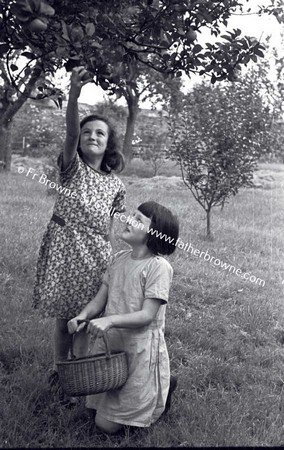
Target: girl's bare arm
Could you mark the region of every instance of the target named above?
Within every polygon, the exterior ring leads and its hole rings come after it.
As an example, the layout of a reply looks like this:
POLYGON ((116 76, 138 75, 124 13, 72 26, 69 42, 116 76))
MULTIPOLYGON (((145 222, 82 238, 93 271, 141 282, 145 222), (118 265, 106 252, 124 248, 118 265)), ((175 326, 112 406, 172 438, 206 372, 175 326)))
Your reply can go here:
POLYGON ((131 313, 116 315, 109 316, 111 323, 111 327, 122 328, 138 328, 143 326, 148 325, 153 321, 156 315, 161 304, 161 300, 157 299, 145 299, 142 309, 139 311, 131 313))
POLYGON ((108 331, 111 327, 120 328, 131 328, 133 329, 142 327, 150 324, 154 319, 156 315, 161 304, 162 300, 158 299, 145 299, 142 309, 138 311, 130 313, 116 315, 112 315, 91 320, 88 326, 87 331, 94 335, 99 335, 103 332, 108 331))
POLYGON ((78 99, 80 95, 82 87, 86 84, 92 80, 89 76, 86 80, 86 76, 88 73, 85 68, 81 66, 73 69, 71 77, 71 85, 69 93, 66 115, 66 137, 63 152, 63 170, 67 167, 70 162, 74 157, 76 153, 80 135, 79 115, 78 110, 78 99), (85 78, 85 81, 82 80, 85 78))

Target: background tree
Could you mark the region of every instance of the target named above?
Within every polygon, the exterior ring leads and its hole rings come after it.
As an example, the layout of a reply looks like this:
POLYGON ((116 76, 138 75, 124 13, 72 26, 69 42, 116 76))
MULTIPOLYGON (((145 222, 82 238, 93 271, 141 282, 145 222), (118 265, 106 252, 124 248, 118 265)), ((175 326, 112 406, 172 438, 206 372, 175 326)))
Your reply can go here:
POLYGON ((270 46, 270 39, 268 36, 266 45, 269 50, 261 64, 258 65, 259 83, 261 83, 263 95, 270 111, 270 118, 269 122, 270 130, 270 157, 275 160, 275 159, 284 162, 283 140, 284 130, 284 53, 279 51, 279 49, 284 48, 284 36, 282 32, 281 39, 282 46, 281 44, 278 49, 270 46), (274 77, 267 75, 273 71, 274 73, 274 77))
POLYGON ((162 111, 160 111, 158 117, 154 120, 149 119, 150 125, 149 123, 141 124, 137 133, 138 143, 136 144, 139 150, 139 155, 144 162, 152 168, 152 176, 156 176, 165 163, 165 161, 169 158, 168 149, 169 151, 170 141, 168 135, 168 129, 166 120, 162 111))
MULTIPOLYGON (((37 87, 40 89, 37 96, 43 98, 47 96, 58 95, 59 91, 52 83, 50 79, 50 75, 54 74, 58 63, 55 59, 51 61, 48 55, 36 55, 26 49, 26 44, 25 33, 22 29, 22 37, 17 36, 16 29, 18 23, 12 13, 16 7, 16 2, 1 1, 0 6, 0 108, 0 162, 4 169, 9 170, 11 162, 11 126, 13 118, 23 105, 27 98, 31 98, 37 87)), ((42 12, 47 17, 54 14, 54 10, 48 5, 42 2, 42 12)), ((25 22, 26 17, 30 18, 30 14, 32 10, 27 1, 25 4, 28 10, 22 18, 25 22)), ((24 5, 24 2, 18 1, 24 5)))
MULTIPOLYGON (((189 0, 172 1, 168 0, 137 0, 125 0, 109 2, 102 0, 76 0, 71 2, 64 0, 60 2, 36 0, 0 0, 0 58, 5 60, 8 76, 4 83, 9 82, 16 90, 17 78, 12 71, 13 54, 16 50, 19 56, 28 55, 29 60, 23 70, 39 63, 44 73, 54 74, 56 69, 64 65, 67 71, 80 64, 87 66, 94 76, 94 81, 110 93, 115 93, 120 80, 125 80, 130 86, 140 64, 166 75, 175 74, 179 76, 183 70, 188 76, 192 73, 205 73, 211 76, 212 81, 227 79, 234 79, 236 69, 261 55, 263 48, 255 39, 241 35, 239 29, 221 36, 221 40, 215 44, 207 43, 204 47, 198 44, 197 33, 206 27, 210 28, 212 35, 217 36, 221 35, 220 26, 227 25, 227 20, 234 11, 243 10, 242 0, 205 1, 189 0)), ((43 83, 39 95, 54 94, 54 91, 46 90, 43 83)), ((23 98, 30 94, 28 90, 23 98)), ((6 170, 10 166, 6 163, 6 170)), ((24 84, 28 86, 27 79, 24 84)))
POLYGON ((256 72, 252 72, 237 83, 211 86, 204 83, 196 86, 185 98, 182 113, 176 114, 172 113, 170 119, 172 145, 170 151, 172 157, 178 161, 180 165, 183 181, 190 190, 193 196, 205 211, 207 220, 207 238, 212 237, 210 219, 212 207, 220 206, 223 208, 225 204, 232 195, 236 195, 240 188, 252 185, 253 171, 260 155, 268 151, 269 118, 269 109, 265 106, 259 91, 258 77, 256 72))
POLYGON ((65 122, 64 111, 57 109, 52 106, 52 101, 44 98, 41 102, 30 99, 22 106, 21 113, 16 115, 13 121, 13 131, 11 137, 11 142, 14 152, 22 154, 24 156, 29 156, 39 158, 51 153, 50 148, 53 147, 58 157, 58 151, 63 148, 66 129, 65 122))
MULTIPOLYGON (((9 70, 7 65, 3 59, 0 63, 0 161, 2 164, 3 168, 9 170, 11 161, 11 127, 13 118, 23 105, 27 98, 31 97, 33 92, 38 84, 42 85, 44 81, 44 74, 42 69, 38 64, 33 67, 27 66, 24 71, 19 71, 12 82, 9 70)), ((18 58, 17 53, 10 57, 10 69, 16 71, 17 69, 16 63, 18 58)), ((54 88, 53 93, 57 93, 58 89, 54 88)), ((45 80, 46 87, 49 80, 45 80)))
POLYGON ((116 95, 116 98, 124 97, 126 101, 128 109, 128 113, 123 148, 127 163, 132 159, 132 142, 134 137, 135 127, 139 111, 140 104, 148 100, 154 105, 159 102, 160 106, 173 102, 180 92, 182 84, 179 78, 171 76, 166 77, 162 74, 153 69, 145 67, 140 64, 135 64, 130 72, 131 72, 131 76, 124 80, 120 79, 116 86, 112 88, 116 95))

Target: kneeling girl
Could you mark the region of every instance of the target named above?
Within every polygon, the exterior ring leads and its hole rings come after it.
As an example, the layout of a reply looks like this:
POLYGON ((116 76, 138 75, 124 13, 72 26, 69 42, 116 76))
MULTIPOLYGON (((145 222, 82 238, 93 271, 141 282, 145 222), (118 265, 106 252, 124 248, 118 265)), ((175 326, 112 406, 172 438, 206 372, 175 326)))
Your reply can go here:
MULTIPOLYGON (((75 317, 68 322, 69 333, 74 333, 83 327, 78 321, 83 320, 90 320, 86 331, 97 337, 101 337, 104 332, 108 333, 111 351, 124 350, 128 355, 129 376, 123 388, 87 397, 86 407, 97 410, 96 425, 105 432, 111 433, 115 432, 124 425, 147 427, 156 421, 164 411, 169 390, 170 378, 169 358, 164 337, 166 305, 168 301, 170 287, 173 275, 173 270, 170 264, 162 255, 170 255, 175 251, 179 230, 178 221, 171 211, 158 203, 150 201, 140 205, 134 215, 132 223, 126 225, 120 237, 132 248, 117 253, 113 256, 109 267, 104 276, 102 285, 94 299, 75 317), (103 317, 94 318, 103 312, 103 317)), ((103 339, 95 339, 95 353, 105 352, 103 339)))

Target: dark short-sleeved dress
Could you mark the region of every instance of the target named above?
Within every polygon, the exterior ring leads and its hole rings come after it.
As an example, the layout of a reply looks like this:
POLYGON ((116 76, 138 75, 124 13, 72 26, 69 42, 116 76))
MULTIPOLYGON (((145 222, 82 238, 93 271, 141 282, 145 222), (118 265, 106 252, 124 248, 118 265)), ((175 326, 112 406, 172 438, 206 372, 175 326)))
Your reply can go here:
POLYGON ((39 252, 32 304, 34 308, 40 312, 43 317, 52 317, 70 319, 79 314, 84 306, 93 299, 100 287, 103 275, 109 262, 112 250, 108 237, 110 222, 110 211, 124 212, 125 208, 125 187, 121 180, 113 173, 103 174, 93 169, 82 160, 77 153, 66 169, 62 170, 63 152, 58 159, 61 189, 58 189, 58 194, 51 219, 44 234, 39 252))
MULTIPOLYGON (((144 300, 148 298, 163 300, 155 317, 151 324, 138 328, 110 328, 108 333, 111 351, 125 351, 128 358, 129 375, 127 381, 120 389, 109 391, 99 394, 87 396, 86 404, 87 408, 96 409, 98 414, 107 420, 126 425, 142 427, 147 427, 154 423, 161 415, 164 410, 169 388, 170 374, 169 358, 164 335, 166 306, 173 274, 173 269, 167 260, 160 256, 154 256, 149 258, 133 259, 131 249, 116 253, 113 257, 110 265, 104 276, 103 281, 108 287, 108 298, 104 316, 131 313, 142 309, 144 300)), ((104 341, 100 338, 95 340, 91 353, 98 353, 105 352, 104 341)))

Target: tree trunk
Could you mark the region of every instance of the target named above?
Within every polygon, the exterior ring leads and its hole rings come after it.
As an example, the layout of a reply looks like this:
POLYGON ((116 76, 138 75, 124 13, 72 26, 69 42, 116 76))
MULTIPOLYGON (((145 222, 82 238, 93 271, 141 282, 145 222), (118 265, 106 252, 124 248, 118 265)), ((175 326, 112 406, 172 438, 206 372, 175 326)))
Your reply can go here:
MULTIPOLYGON (((11 131, 13 118, 27 100, 29 97, 40 75, 40 73, 35 69, 31 74, 31 75, 25 86, 24 92, 21 93, 15 101, 6 101, 1 111, 2 115, 0 123, 0 168, 6 171, 10 171, 11 167, 11 158, 12 154, 10 134, 11 131)), ((4 85, 4 89, 8 86, 4 85)))
POLYGON ((127 125, 125 134, 124 139, 123 148, 123 152, 126 162, 126 164, 130 162, 132 158, 132 141, 134 136, 135 126, 136 121, 139 110, 138 101, 139 103, 139 98, 132 96, 127 97, 128 110, 127 125))
POLYGON ((206 211, 206 216, 207 226, 206 235, 206 239, 211 240, 212 240, 213 237, 211 233, 211 215, 210 217, 211 212, 211 208, 207 210, 206 211))
POLYGON ((10 124, 6 125, 0 123, 0 170, 10 171, 11 167, 11 156, 12 152, 11 145, 11 135, 10 131, 11 127, 10 124))

